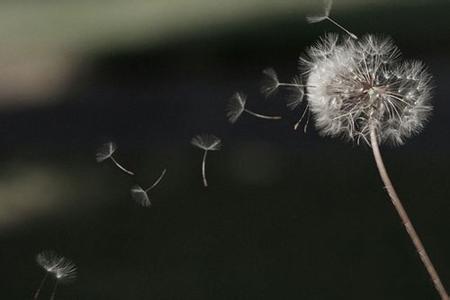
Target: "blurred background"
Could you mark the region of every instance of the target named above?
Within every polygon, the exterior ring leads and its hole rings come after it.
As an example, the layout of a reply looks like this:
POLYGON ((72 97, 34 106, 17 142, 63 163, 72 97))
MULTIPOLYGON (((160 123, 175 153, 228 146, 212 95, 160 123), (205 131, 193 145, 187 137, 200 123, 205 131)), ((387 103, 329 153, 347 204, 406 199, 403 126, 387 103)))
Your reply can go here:
MULTIPOLYGON (((76 283, 59 287, 55 299, 439 299, 382 186, 369 148, 318 136, 312 125, 305 132, 292 130, 302 111, 288 111, 283 91, 267 101, 259 92, 263 68, 274 67, 284 82, 296 74, 298 56, 324 32, 340 32, 331 23, 307 24, 304 16, 321 11, 321 1, 226 0, 81 1, 0 1, 0 232, 1 298, 30 300, 44 274, 35 261, 36 253, 49 248, 73 260, 80 269, 76 283), (237 90, 248 94, 248 108, 263 113, 284 115, 281 121, 264 121, 244 114, 233 127, 225 118, 227 99, 237 90), (200 170, 202 152, 190 145, 190 139, 198 133, 212 133, 222 138, 223 150, 209 154, 207 168, 210 187, 203 189, 200 170), (146 210, 131 200, 129 190, 133 184, 149 186, 165 167, 168 175, 151 193, 152 207, 146 210), (137 174, 133 177, 124 174, 109 161, 97 165, 95 158, 96 148, 112 139, 119 147, 114 157, 137 174)), ((331 16, 357 34, 380 33, 392 36, 406 58, 421 59, 428 65, 435 81, 434 115, 423 133, 397 148, 383 147, 386 164, 400 195, 444 283, 450 289, 449 186, 450 72, 450 4, 448 0, 361 1, 335 0, 331 16)), ((50 299, 51 281, 41 293, 41 299, 50 299)))

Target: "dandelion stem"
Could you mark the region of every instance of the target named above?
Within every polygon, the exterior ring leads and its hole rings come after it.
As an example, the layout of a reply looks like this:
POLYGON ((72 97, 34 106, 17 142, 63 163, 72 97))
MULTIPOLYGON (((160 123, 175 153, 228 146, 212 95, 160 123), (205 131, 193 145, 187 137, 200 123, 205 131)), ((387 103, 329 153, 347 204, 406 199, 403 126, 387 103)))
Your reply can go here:
POLYGON ((159 182, 163 179, 164 175, 165 177, 166 169, 164 169, 161 174, 153 184, 149 188, 145 189, 145 192, 148 192, 149 191, 159 184, 159 182))
POLYGON ((330 17, 326 17, 327 21, 328 20, 341 29, 345 32, 352 38, 356 40, 359 38, 357 36, 346 29, 341 25, 335 21, 331 18, 330 17))
POLYGON ((58 280, 56 280, 55 283, 51 296, 50 300, 54 300, 56 292, 56 291, 58 284, 58 280))
POLYGON ((202 164, 202 173, 203 183, 205 187, 208 187, 208 185, 206 177, 206 159, 208 151, 209 150, 205 150, 203 155, 202 164))
POLYGON ((259 118, 266 119, 276 120, 281 119, 281 116, 269 116, 261 114, 259 114, 247 109, 243 110, 251 115, 252 115, 259 118))
POLYGON ((130 175, 134 175, 134 173, 130 171, 125 168, 115 160, 113 156, 110 156, 111 159, 116 166, 123 171, 130 175))
POLYGON ((449 298, 444 286, 443 285, 436 270, 433 265, 424 247, 407 214, 398 196, 390 179, 382 158, 378 144, 377 136, 375 127, 371 125, 370 132, 370 137, 373 154, 381 178, 384 184, 390 198, 404 226, 418 253, 421 260, 433 282, 436 289, 442 300, 448 300, 449 298))
POLYGON ((46 272, 42 280, 41 281, 39 286, 34 295, 34 298, 32 299, 37 299, 44 284, 48 276, 48 273, 46 272))

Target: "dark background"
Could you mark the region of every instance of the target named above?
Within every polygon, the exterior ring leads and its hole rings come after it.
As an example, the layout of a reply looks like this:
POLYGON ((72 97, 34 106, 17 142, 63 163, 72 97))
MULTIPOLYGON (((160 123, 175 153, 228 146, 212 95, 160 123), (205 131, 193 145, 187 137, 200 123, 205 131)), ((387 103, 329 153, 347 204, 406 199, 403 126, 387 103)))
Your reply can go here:
MULTIPOLYGON (((79 60, 82 65, 63 91, 49 97, 56 101, 44 104, 0 109, 0 198, 3 222, 0 227, 1 299, 30 299, 44 273, 35 262, 35 255, 45 249, 52 249, 74 261, 79 269, 77 282, 58 288, 56 299, 439 299, 383 188, 368 147, 319 136, 311 125, 306 132, 292 130, 302 110, 290 111, 285 107, 285 92, 267 100, 259 94, 261 70, 274 66, 282 80, 289 80, 297 71, 297 57, 324 32, 338 30, 331 23, 307 24, 304 19, 305 11, 265 17, 256 17, 206 32, 184 35, 157 45, 141 44, 101 51, 79 60), (244 114, 235 125, 228 124, 224 113, 228 98, 237 90, 249 94, 248 107, 258 112, 283 115, 283 121, 264 121, 244 114), (210 188, 203 188, 200 174, 201 152, 190 145, 190 139, 198 133, 212 133, 222 138, 223 149, 208 156, 207 170, 210 188), (149 209, 141 208, 130 199, 129 190, 133 184, 149 185, 167 167, 167 176, 151 194, 153 206, 149 209), (107 161, 101 164, 95 162, 96 147, 112 139, 120 146, 114 157, 137 173, 135 177, 127 176, 107 161)), ((429 67, 435 83, 433 117, 423 132, 400 147, 383 147, 385 161, 399 193, 445 285, 450 286, 449 194, 450 64, 450 5, 446 0, 361 6, 336 12, 336 18, 357 34, 382 33, 392 36, 406 58, 422 59, 429 67)), ((49 283, 40 296, 48 300, 51 287, 49 283)))

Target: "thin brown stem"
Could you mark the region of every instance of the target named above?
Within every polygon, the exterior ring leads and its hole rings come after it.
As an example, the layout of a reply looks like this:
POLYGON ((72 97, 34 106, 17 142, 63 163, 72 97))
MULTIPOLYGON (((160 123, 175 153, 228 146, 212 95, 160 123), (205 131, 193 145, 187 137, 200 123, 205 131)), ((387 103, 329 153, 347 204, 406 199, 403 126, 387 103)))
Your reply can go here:
POLYGON ((381 178, 384 184, 390 198, 404 226, 418 253, 421 260, 433 282, 436 289, 442 300, 448 300, 449 298, 444 286, 443 285, 438 274, 431 261, 420 239, 411 222, 409 217, 402 204, 396 192, 385 167, 379 147, 376 131, 375 127, 372 126, 370 130, 370 137, 373 154, 381 178))

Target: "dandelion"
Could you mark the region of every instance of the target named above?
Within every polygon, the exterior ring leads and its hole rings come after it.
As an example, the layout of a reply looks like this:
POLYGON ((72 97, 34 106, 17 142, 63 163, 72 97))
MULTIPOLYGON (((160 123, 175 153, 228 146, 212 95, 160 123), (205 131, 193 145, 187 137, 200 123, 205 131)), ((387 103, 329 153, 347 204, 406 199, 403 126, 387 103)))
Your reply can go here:
POLYGON ((202 173, 203 183, 206 188, 208 185, 206 175, 206 159, 208 151, 217 151, 221 149, 222 143, 221 145, 221 140, 217 137, 213 135, 209 134, 201 134, 203 135, 198 135, 193 138, 192 137, 191 143, 192 145, 201 149, 205 151, 204 152, 202 160, 202 173))
POLYGON ((309 24, 310 23, 316 23, 321 22, 325 20, 329 21, 339 28, 345 32, 352 38, 356 40, 358 37, 354 34, 349 31, 330 17, 330 14, 332 6, 332 0, 324 0, 324 5, 322 14, 313 16, 309 16, 306 18, 309 24))
POLYGON ((114 164, 121 170, 126 173, 130 175, 134 175, 134 173, 128 170, 119 163, 113 156, 113 155, 117 149, 117 148, 116 144, 112 142, 109 142, 104 144, 97 150, 96 157, 96 161, 98 162, 102 162, 108 159, 111 159, 114 164))
POLYGON ((166 169, 164 169, 161 174, 151 186, 144 190, 141 186, 137 185, 136 185, 131 188, 131 197, 139 204, 144 207, 149 207, 151 206, 151 202, 148 195, 148 192, 157 186, 164 177, 166 172, 166 169))
POLYGON ((282 118, 279 116, 270 116, 257 113, 245 108, 246 104, 246 102, 247 96, 239 92, 237 92, 230 98, 229 103, 227 109, 227 116, 228 120, 232 123, 235 123, 242 114, 244 112, 245 112, 256 117, 264 119, 277 120, 282 118))
POLYGON ((346 39, 339 41, 335 35, 327 35, 307 51, 309 55, 301 60, 307 76, 308 89, 307 94, 309 106, 315 120, 315 125, 321 134, 331 136, 341 136, 350 140, 364 140, 371 146, 376 164, 381 178, 395 208, 425 267, 442 299, 448 299, 447 293, 437 273, 394 188, 384 164, 379 145, 385 143, 400 145, 408 138, 422 130, 432 110, 430 102, 431 94, 430 75, 421 61, 401 61, 399 50, 390 38, 367 35, 359 40, 346 39))
MULTIPOLYGON (((269 97, 276 93, 281 86, 290 90, 290 95, 288 98, 287 107, 291 110, 295 109, 302 104, 304 99, 305 93, 305 89, 307 86, 303 84, 301 79, 299 76, 295 76, 291 82, 287 83, 279 81, 278 76, 275 70, 271 68, 266 68, 268 69, 263 70, 264 78, 263 83, 261 88, 261 92, 267 97, 269 97)), ((300 118, 294 125, 294 129, 296 131, 308 112, 308 117, 304 129, 305 133, 309 120, 309 116, 308 105, 307 103, 300 118)))
POLYGON ((64 257, 57 254, 53 251, 43 251, 36 256, 36 260, 39 266, 41 266, 46 272, 39 286, 34 295, 34 299, 37 299, 44 284, 49 275, 54 276, 55 280, 55 284, 52 291, 51 300, 53 300, 55 296, 57 287, 59 283, 68 283, 75 280, 77 273, 77 269, 75 265, 71 261, 64 257))
POLYGON ((399 61, 400 52, 391 39, 368 35, 357 41, 346 39, 330 48, 330 40, 334 41, 336 37, 332 35, 327 35, 316 45, 309 49, 307 58, 303 59, 308 75, 308 103, 316 121, 316 126, 323 135, 340 136, 358 142, 362 139, 368 142, 372 131, 376 134, 377 141, 398 145, 403 144, 406 139, 419 132, 423 127, 432 109, 430 102, 430 76, 422 62, 418 61, 411 61, 403 62, 399 61))
POLYGON ((261 93, 268 97, 269 97, 276 93, 280 87, 286 87, 292 89, 297 93, 299 97, 294 100, 292 100, 287 106, 293 109, 303 101, 305 85, 301 84, 299 77, 294 77, 291 83, 285 83, 279 81, 278 76, 276 72, 273 68, 267 68, 262 71, 264 77, 263 82, 261 88, 261 93))

